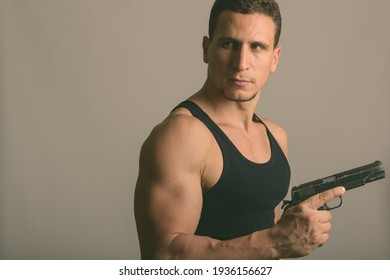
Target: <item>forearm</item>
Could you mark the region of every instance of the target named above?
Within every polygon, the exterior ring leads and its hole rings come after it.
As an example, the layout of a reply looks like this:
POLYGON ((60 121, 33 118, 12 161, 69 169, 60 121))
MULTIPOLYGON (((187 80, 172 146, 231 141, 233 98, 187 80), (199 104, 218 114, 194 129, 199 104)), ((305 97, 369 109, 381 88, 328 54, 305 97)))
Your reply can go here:
POLYGON ((161 256, 162 258, 175 259, 247 259, 278 259, 281 257, 278 251, 279 244, 273 237, 272 230, 264 230, 255 232, 249 235, 225 241, 218 240, 203 236, 198 236, 190 234, 177 234, 172 240, 168 248, 161 256))

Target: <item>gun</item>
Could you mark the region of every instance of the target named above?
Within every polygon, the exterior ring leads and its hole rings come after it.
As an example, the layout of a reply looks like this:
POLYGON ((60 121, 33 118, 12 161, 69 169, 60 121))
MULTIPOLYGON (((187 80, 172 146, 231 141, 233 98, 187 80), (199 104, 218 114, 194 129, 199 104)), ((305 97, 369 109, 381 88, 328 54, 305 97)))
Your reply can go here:
MULTIPOLYGON (((291 200, 284 200, 283 202, 282 209, 288 209, 288 208, 298 204, 312 196, 338 186, 343 186, 347 190, 353 189, 374 181, 385 178, 385 172, 384 167, 381 161, 375 161, 375 162, 349 170, 330 176, 309 182, 293 187, 291 193, 291 200)), ((340 196, 340 201, 338 205, 330 207, 326 204, 319 208, 319 210, 330 210, 338 208, 342 205, 342 199, 340 196)))

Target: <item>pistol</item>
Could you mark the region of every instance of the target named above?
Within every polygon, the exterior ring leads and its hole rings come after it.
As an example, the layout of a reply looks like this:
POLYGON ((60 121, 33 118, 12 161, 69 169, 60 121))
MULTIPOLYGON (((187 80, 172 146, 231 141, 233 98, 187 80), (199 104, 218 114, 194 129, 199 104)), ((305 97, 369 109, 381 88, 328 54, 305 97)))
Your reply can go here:
MULTIPOLYGON (((291 200, 284 200, 283 202, 282 209, 288 209, 288 208, 298 204, 312 196, 338 186, 343 186, 347 190, 353 189, 374 181, 385 178, 385 172, 384 167, 381 161, 375 161, 375 162, 349 170, 327 177, 302 184, 298 186, 294 186, 291 191, 291 200)), ((319 208, 319 210, 330 210, 338 208, 342 205, 342 198, 340 197, 340 201, 338 205, 330 207, 326 204, 319 208)))

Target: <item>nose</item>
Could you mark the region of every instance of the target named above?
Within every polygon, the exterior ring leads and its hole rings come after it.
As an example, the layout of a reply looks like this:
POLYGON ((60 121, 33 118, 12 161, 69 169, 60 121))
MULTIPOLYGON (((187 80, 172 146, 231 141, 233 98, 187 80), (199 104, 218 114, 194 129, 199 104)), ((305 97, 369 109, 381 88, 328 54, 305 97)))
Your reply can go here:
POLYGON ((244 71, 248 70, 249 66, 250 53, 248 49, 244 46, 241 46, 241 48, 238 48, 235 52, 233 60, 233 67, 238 71, 244 71))

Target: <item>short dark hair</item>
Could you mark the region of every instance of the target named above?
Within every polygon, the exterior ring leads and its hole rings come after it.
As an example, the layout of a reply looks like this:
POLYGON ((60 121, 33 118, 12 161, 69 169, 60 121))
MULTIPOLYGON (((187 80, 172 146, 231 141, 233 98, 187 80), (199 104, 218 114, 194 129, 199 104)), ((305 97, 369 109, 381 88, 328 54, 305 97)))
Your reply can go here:
POLYGON ((245 14, 249 14, 260 13, 271 17, 275 25, 275 41, 274 46, 275 48, 278 44, 281 32, 282 20, 278 4, 275 0, 216 0, 213 5, 210 15, 209 22, 209 38, 212 39, 217 25, 218 18, 221 13, 226 10, 240 13, 245 14))

